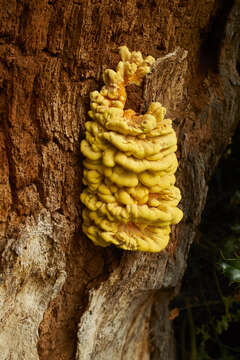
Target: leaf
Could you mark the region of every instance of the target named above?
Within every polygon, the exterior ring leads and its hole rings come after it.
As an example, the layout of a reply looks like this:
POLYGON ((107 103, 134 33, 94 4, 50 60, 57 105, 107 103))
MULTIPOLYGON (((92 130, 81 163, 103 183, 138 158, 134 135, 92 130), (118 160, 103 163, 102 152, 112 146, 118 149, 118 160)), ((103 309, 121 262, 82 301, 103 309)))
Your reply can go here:
POLYGON ((240 191, 238 188, 238 191, 237 189, 231 199, 231 204, 235 205, 239 205, 240 203, 240 191))
POLYGON ((238 234, 240 233, 240 224, 234 224, 236 225, 232 225, 231 228, 232 231, 238 234))
POLYGON ((219 334, 223 333, 222 332, 227 330, 229 326, 229 320, 227 316, 225 315, 223 315, 221 319, 217 321, 216 328, 216 332, 219 334))
POLYGON ((169 316, 169 320, 173 320, 177 317, 179 316, 179 309, 177 308, 173 308, 170 312, 169 316))
POLYGON ((232 282, 240 282, 240 259, 225 259, 225 260, 219 263, 220 267, 222 270, 225 276, 227 276, 231 281, 232 282))

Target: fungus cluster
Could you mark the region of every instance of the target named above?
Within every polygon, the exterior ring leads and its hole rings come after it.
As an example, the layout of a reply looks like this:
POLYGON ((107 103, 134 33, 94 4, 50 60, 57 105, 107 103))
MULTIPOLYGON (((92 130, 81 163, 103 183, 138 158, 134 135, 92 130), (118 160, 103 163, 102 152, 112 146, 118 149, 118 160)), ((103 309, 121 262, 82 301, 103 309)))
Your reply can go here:
POLYGON ((121 60, 117 66, 116 71, 108 69, 103 72, 104 85, 100 92, 94 91, 90 93, 91 107, 89 114, 92 120, 86 123, 86 137, 81 143, 81 151, 85 158, 83 162, 84 167, 83 182, 86 187, 81 195, 81 200, 85 207, 83 211, 83 231, 96 245, 107 246, 112 243, 126 250, 134 250, 158 252, 165 248, 169 241, 170 225, 179 223, 183 215, 181 210, 177 206, 181 198, 180 190, 175 186, 175 174, 178 164, 175 153, 177 149, 177 138, 170 119, 164 119, 166 109, 157 102, 152 102, 144 116, 130 109, 124 109, 126 98, 125 87, 130 84, 140 85, 145 75, 150 72, 151 66, 155 61, 153 57, 149 56, 143 59, 141 52, 130 52, 126 46, 121 46, 120 50, 121 60))

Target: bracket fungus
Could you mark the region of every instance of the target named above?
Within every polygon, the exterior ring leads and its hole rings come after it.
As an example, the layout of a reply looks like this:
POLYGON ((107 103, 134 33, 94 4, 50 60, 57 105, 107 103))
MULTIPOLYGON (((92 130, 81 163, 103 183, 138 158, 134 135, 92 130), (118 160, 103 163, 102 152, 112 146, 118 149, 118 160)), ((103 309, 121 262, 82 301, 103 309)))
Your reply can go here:
POLYGON ((104 85, 100 92, 94 91, 90 93, 91 109, 88 114, 92 120, 86 122, 86 133, 85 138, 81 143, 81 151, 85 158, 83 162, 84 167, 83 176, 83 182, 86 186, 81 195, 81 201, 85 206, 83 212, 83 231, 95 244, 105 247, 112 243, 121 248, 128 250, 136 250, 154 252, 159 252, 167 246, 170 233, 170 225, 180 223, 183 213, 177 206, 181 198, 180 190, 175 186, 175 174, 178 164, 175 153, 177 149, 177 138, 170 119, 164 119, 166 109, 158 102, 151 103, 146 113, 142 115, 130 109, 124 109, 127 96, 125 87, 130 84, 140 85, 145 75, 150 71, 155 59, 150 56, 143 59, 141 52, 130 52, 126 46, 121 46, 120 51, 121 60, 117 66, 116 71, 109 69, 105 70, 103 74, 104 85))

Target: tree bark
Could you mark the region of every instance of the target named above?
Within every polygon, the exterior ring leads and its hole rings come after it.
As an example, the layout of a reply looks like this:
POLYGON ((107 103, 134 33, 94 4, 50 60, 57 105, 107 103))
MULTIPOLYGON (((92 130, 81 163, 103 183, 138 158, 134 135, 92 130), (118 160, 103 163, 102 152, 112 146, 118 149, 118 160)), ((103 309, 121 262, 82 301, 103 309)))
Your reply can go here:
POLYGON ((152 0, 101 1, 43 0, 1 0, 0 22, 0 248, 2 253, 0 287, 0 359, 52 360, 165 359, 174 360, 176 356, 172 326, 168 313, 168 303, 179 290, 186 265, 189 247, 195 236, 207 196, 207 184, 215 167, 225 148, 230 142, 239 118, 240 72, 240 1, 152 0), (94 246, 81 232, 81 205, 79 197, 82 189, 82 159, 79 148, 89 107, 89 92, 100 88, 102 69, 114 68, 119 60, 118 49, 119 45, 127 45, 130 50, 140 50, 144 56, 151 55, 158 59, 140 90, 130 86, 128 90, 128 106, 143 111, 151 101, 160 101, 168 110, 167 115, 173 119, 178 138, 179 169, 177 173, 177 184, 181 189, 183 199, 180 206, 184 212, 184 220, 173 229, 170 242, 166 250, 157 254, 125 251, 114 247, 102 248, 94 246))

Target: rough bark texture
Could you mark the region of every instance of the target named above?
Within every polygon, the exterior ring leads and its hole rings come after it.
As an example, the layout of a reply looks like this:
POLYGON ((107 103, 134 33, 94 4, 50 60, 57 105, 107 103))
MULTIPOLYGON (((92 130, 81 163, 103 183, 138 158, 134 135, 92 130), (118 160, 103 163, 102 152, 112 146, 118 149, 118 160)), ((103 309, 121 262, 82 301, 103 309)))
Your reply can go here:
POLYGON ((165 359, 171 360, 175 358, 171 323, 168 319, 168 303, 178 290, 185 269, 189 246, 194 238, 205 202, 207 191, 207 182, 226 145, 230 142, 239 117, 240 79, 239 75, 240 1, 200 0, 152 0, 101 1, 43 0, 1 0, 0 22, 0 248, 2 253, 0 287, 0 359, 52 360, 165 359), (153 100, 161 101, 173 119, 178 136, 180 166, 177 175, 177 183, 183 194, 181 205, 184 212, 184 221, 173 230, 168 248, 160 254, 134 253, 113 248, 97 248, 81 233, 81 207, 80 203, 82 160, 79 150, 79 143, 84 134, 84 126, 89 105, 89 91, 100 88, 102 70, 107 67, 113 68, 118 61, 118 46, 126 44, 130 48, 159 59, 140 92, 134 87, 129 87, 129 105, 142 110, 153 100))

